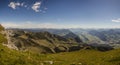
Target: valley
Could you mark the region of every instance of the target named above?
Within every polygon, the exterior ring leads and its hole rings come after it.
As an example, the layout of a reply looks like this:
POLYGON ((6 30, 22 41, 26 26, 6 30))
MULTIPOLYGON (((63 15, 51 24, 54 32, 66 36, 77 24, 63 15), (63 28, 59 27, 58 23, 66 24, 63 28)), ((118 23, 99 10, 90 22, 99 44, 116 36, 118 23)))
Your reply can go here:
MULTIPOLYGON (((41 31, 40 29, 36 31, 23 29, 3 29, 5 28, 1 26, 1 30, 0 41, 1 41, 0 48, 0 64, 3 65, 97 65, 119 65, 120 63, 120 57, 119 53, 120 51, 119 47, 117 48, 113 48, 115 47, 110 44, 112 43, 101 43, 101 41, 103 42, 107 42, 101 39, 101 38, 89 33, 90 34, 83 32, 85 33, 78 32, 81 34, 79 35, 72 31, 67 29, 61 30, 63 29, 53 29, 49 31, 47 28, 47 30, 45 29, 41 31), (57 33, 54 32, 58 31, 57 32, 57 33)), ((119 43, 115 43, 113 44, 117 44, 119 43)), ((104 36, 106 34, 105 32, 104 36)), ((111 32, 110 36, 112 34, 111 32)), ((114 32, 117 33, 119 32, 114 32)), ((115 39, 116 41, 116 38, 115 39)))

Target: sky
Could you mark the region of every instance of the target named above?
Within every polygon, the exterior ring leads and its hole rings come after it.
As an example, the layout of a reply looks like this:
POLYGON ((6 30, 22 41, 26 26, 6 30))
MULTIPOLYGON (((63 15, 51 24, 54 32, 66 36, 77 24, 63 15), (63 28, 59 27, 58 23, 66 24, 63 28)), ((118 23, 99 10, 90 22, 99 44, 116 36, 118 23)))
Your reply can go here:
POLYGON ((120 28, 120 0, 0 0, 0 24, 7 28, 120 28))

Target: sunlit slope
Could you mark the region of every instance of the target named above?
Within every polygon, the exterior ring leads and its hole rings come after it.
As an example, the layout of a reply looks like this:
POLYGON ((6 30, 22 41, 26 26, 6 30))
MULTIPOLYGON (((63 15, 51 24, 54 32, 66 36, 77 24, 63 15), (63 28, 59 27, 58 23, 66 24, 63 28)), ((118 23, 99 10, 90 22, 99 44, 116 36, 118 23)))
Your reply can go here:
POLYGON ((0 46, 0 65, 43 65, 41 64, 46 65, 51 65, 49 64, 56 65, 119 65, 120 63, 120 49, 109 51, 105 52, 101 52, 96 50, 83 50, 72 52, 68 52, 53 54, 40 54, 30 53, 29 51, 27 52, 22 52, 8 49, 8 48, 1 45, 0 46))
POLYGON ((119 52, 120 54, 120 49, 116 50, 114 50, 106 52, 102 52, 94 50, 83 50, 74 52, 64 53, 50 55, 50 58, 51 56, 52 60, 57 61, 55 60, 60 61, 62 62, 59 64, 64 65, 73 65, 71 64, 76 65, 80 65, 78 64, 85 65, 119 65, 120 63, 120 57, 119 52))
POLYGON ((6 39, 4 34, 1 33, 4 31, 4 27, 0 25, 0 43, 4 43, 7 42, 7 39, 6 39))

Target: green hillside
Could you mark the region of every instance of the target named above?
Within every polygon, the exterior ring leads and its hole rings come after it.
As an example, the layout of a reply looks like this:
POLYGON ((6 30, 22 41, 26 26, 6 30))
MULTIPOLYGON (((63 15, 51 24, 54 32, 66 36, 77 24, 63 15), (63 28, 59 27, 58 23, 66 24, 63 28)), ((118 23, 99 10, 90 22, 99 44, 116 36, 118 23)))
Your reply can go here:
POLYGON ((0 43, 6 42, 8 40, 3 36, 5 35, 0 34, 0 43))
POLYGON ((4 28, 0 23, 0 31, 4 30, 4 28))
POLYGON ((27 52, 22 52, 8 49, 8 48, 1 45, 0 46, 0 65, 119 65, 120 63, 120 49, 109 51, 105 52, 101 52, 96 50, 83 50, 72 52, 68 52, 53 54, 38 54, 27 52))
POLYGON ((0 27, 0 43, 7 42, 7 38, 6 40, 5 35, 2 34, 1 31, 4 31, 4 28, 1 24, 0 27))

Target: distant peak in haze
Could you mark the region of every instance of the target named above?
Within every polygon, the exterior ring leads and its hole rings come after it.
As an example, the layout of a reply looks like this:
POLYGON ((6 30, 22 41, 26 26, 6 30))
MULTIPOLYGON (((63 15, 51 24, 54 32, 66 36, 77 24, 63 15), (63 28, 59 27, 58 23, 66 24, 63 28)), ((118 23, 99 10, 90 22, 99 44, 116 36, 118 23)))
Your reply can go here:
MULTIPOLYGON (((77 28, 88 29, 116 29, 120 28, 119 26, 113 27, 115 26, 111 27, 103 27, 91 26, 87 27, 79 24, 62 24, 48 23, 43 23, 29 22, 20 23, 10 22, 2 22, 1 24, 6 28, 16 28, 25 29, 38 28, 43 28, 50 29, 48 28, 55 29, 69 29, 74 28, 72 29, 76 28, 75 29, 77 28)), ((86 25, 85 23, 84 25, 86 25)))

